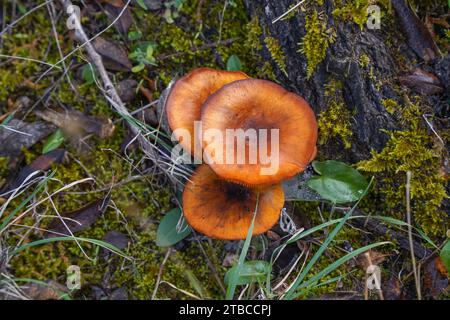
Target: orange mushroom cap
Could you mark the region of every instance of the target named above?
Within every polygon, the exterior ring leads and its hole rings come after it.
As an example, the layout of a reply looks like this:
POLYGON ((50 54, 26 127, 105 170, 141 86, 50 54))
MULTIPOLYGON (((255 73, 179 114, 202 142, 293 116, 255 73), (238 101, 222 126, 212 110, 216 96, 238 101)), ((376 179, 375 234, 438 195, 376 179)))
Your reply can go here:
POLYGON ((206 99, 224 85, 234 81, 249 78, 247 75, 239 71, 232 71, 216 70, 209 68, 197 68, 176 81, 169 95, 166 105, 166 109, 169 125, 172 131, 175 131, 175 136, 185 150, 192 154, 194 149, 195 141, 198 137, 194 136, 194 121, 200 121, 201 108, 206 99), (191 139, 190 143, 181 139, 180 135, 175 130, 177 129, 185 129, 189 132, 191 139))
POLYGON ((253 235, 257 235, 266 232, 277 222, 284 203, 284 194, 281 184, 274 185, 257 191, 238 184, 232 183, 219 178, 208 165, 200 165, 196 170, 190 181, 186 185, 183 194, 183 209, 184 215, 189 225, 196 230, 210 237, 225 240, 232 240, 245 239, 255 211, 257 199, 257 192, 259 192, 259 198, 254 226, 253 235))
POLYGON ((226 138, 224 140, 222 152, 212 152, 208 155, 205 155, 212 169, 223 179, 247 185, 268 185, 277 183, 305 170, 309 162, 315 157, 318 127, 314 113, 308 103, 298 95, 289 92, 280 86, 270 81, 254 79, 238 80, 225 86, 208 98, 203 107, 201 116, 204 148, 208 148, 205 135, 209 129, 219 130, 225 137, 227 129, 254 129, 259 132, 263 129, 267 129, 267 155, 275 155, 278 149, 278 166, 270 173, 262 174, 261 169, 276 165, 275 160, 261 158, 260 149, 259 145, 262 141, 249 140, 245 141, 245 162, 238 163, 235 149, 232 163, 224 161, 228 150, 237 148, 237 139, 232 143, 226 143, 226 138), (257 160, 252 162, 249 157, 250 144, 256 143, 258 153, 257 160), (279 129, 279 144, 273 146, 270 131, 271 129, 279 129))

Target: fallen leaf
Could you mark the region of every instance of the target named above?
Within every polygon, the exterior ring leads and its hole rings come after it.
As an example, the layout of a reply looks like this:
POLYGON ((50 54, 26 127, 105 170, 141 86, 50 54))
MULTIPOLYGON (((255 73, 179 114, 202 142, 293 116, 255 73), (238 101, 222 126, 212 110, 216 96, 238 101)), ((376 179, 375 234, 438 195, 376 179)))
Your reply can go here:
POLYGON ((438 257, 436 257, 428 262, 424 267, 423 289, 428 295, 435 299, 437 299, 447 288, 449 284, 448 276, 446 272, 441 272, 444 271, 442 260, 438 257))
POLYGON ((124 4, 123 0, 101 0, 100 2, 108 4, 118 8, 120 8, 124 7, 125 3, 124 4))
POLYGON ((60 300, 63 296, 67 294, 67 287, 64 286, 52 280, 50 280, 43 283, 31 283, 26 285, 21 288, 25 295, 34 300, 60 300))
POLYGON ((119 289, 115 289, 108 297, 108 300, 128 300, 128 294, 125 288, 117 288, 119 289))
POLYGON ((70 236, 68 229, 73 233, 79 232, 87 229, 96 222, 99 217, 104 213, 109 203, 110 199, 109 197, 103 199, 97 200, 77 210, 61 214, 61 217, 67 219, 62 219, 58 217, 53 218, 52 222, 50 223, 44 236, 46 238, 50 238, 59 236, 63 235, 70 236))
MULTIPOLYGON (((102 240, 113 245, 120 250, 125 249, 130 241, 129 237, 124 234, 113 230, 106 233, 102 240)), ((105 255, 110 252, 110 251, 104 248, 102 248, 102 254, 105 255)))
POLYGON ((106 4, 104 8, 108 17, 109 21, 109 23, 111 23, 115 21, 114 26, 119 32, 123 34, 127 34, 129 29, 132 24, 133 20, 130 9, 130 7, 127 7, 124 11, 122 7, 118 7, 110 4, 106 4))
POLYGON ((384 254, 374 250, 370 250, 360 255, 356 258, 360 266, 365 270, 371 265, 378 265, 382 263, 389 254, 384 254))
POLYGON ((106 68, 113 71, 130 71, 132 67, 131 61, 129 60, 127 51, 123 47, 110 42, 99 36, 92 43, 96 51, 102 56, 105 67, 106 68))
POLYGON ((84 133, 91 133, 95 134, 101 138, 106 138, 112 135, 114 129, 114 125, 110 119, 90 116, 86 115, 75 109, 69 109, 65 110, 61 108, 55 109, 47 108, 40 110, 35 110, 34 113, 39 117, 57 126, 70 136, 78 136, 84 133))
POLYGON ((418 93, 425 95, 433 95, 438 94, 444 91, 444 89, 441 84, 438 78, 434 74, 430 73, 418 68, 412 74, 400 77, 399 78, 400 83, 408 87, 412 90, 418 93))
POLYGON ((53 132, 56 128, 51 124, 42 121, 38 121, 31 123, 27 123, 17 119, 12 119, 6 124, 0 126, 0 145, 2 146, 0 149, 0 156, 15 156, 21 153, 22 148, 28 149, 29 148, 53 132))
POLYGON ((11 184, 5 188, 2 192, 6 193, 17 188, 25 181, 28 176, 37 171, 45 171, 49 170, 54 163, 61 163, 65 156, 66 152, 62 149, 55 149, 47 153, 38 157, 30 164, 22 168, 17 176, 11 184))
POLYGON ((401 299, 402 291, 400 286, 400 282, 397 276, 392 276, 382 285, 383 295, 385 300, 399 300, 401 299))
POLYGON ((126 103, 131 101, 135 98, 136 94, 136 91, 138 84, 137 80, 132 79, 121 80, 117 85, 117 91, 122 101, 126 103))

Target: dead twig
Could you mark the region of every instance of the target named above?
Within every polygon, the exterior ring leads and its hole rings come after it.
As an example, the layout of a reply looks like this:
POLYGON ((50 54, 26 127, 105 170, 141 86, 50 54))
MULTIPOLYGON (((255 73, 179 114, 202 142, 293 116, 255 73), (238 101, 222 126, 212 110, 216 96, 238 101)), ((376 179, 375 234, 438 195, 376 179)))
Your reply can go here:
POLYGON ((410 192, 411 171, 407 171, 406 176, 406 212, 408 228, 408 235, 411 257, 413 270, 418 300, 421 300, 421 294, 420 281, 415 258, 413 241, 411 219, 410 192))
POLYGON ((141 126, 133 119, 132 115, 125 106, 111 80, 106 70, 101 57, 95 49, 90 39, 86 34, 80 21, 80 17, 71 9, 73 5, 70 0, 60 0, 65 12, 70 12, 69 17, 72 23, 76 39, 82 43, 91 61, 95 66, 98 72, 103 85, 102 91, 106 99, 116 112, 117 112, 125 119, 128 126, 131 131, 140 143, 145 154, 152 162, 164 172, 168 174, 169 178, 174 182, 179 182, 176 177, 185 178, 181 168, 175 168, 176 164, 174 164, 169 154, 165 153, 156 146, 146 139, 141 126))
POLYGON ((161 282, 161 279, 164 267, 166 263, 172 252, 172 248, 169 248, 166 253, 162 263, 159 270, 156 281, 154 290, 152 294, 151 300, 155 300, 158 289, 161 282))

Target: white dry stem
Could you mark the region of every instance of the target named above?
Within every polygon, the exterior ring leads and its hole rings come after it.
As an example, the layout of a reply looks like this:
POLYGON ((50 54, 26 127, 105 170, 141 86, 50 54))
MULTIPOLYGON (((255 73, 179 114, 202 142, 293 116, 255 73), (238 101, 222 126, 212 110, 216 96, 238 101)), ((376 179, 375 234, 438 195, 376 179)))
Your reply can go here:
POLYGON ((0 235, 4 230, 8 229, 9 226, 14 224, 21 219, 29 212, 34 208, 38 206, 46 201, 50 198, 63 191, 69 189, 78 184, 80 184, 88 181, 92 181, 92 179, 90 178, 86 178, 84 179, 78 180, 64 186, 48 196, 40 200, 35 203, 34 204, 11 221, 9 223, 4 229, 0 230, 0 235))
POLYGON ((279 221, 280 228, 285 232, 289 234, 290 235, 294 234, 297 230, 297 227, 291 217, 287 214, 286 209, 287 208, 282 208, 279 221))
MULTIPOLYGON (((24 192, 26 188, 22 188, 26 185, 29 186, 33 183, 28 183, 33 177, 40 173, 40 171, 34 171, 24 179, 24 181, 16 188, 7 193, 13 192, 12 193, 11 195, 2 206, 0 210, 0 219, 11 201, 19 195, 24 192)), ((37 179, 33 180, 36 181, 37 179)))
POLYGON ((7 32, 12 28, 19 22, 37 10, 44 6, 53 1, 54 0, 50 0, 46 1, 29 10, 19 18, 14 21, 3 28, 3 29, 0 33, 0 37, 4 35, 3 34, 7 32))
POLYGON ((179 288, 171 283, 167 281, 161 281, 160 284, 166 284, 172 288, 188 296, 197 300, 202 300, 202 299, 194 294, 180 288, 179 288))
POLYGON ((411 215, 410 194, 411 171, 407 171, 406 176, 406 212, 408 228, 408 237, 409 241, 412 264, 414 277, 418 300, 421 300, 421 286, 414 253, 413 237, 412 232, 411 215))
POLYGON ((291 8, 289 9, 281 15, 272 21, 272 25, 273 24, 287 16, 289 13, 298 8, 301 4, 305 2, 305 0, 303 0, 299 2, 291 8))
POLYGON ((159 286, 161 282, 161 279, 164 268, 165 265, 172 252, 172 248, 169 247, 169 248, 166 253, 162 263, 159 269, 155 285, 151 298, 151 300, 155 300, 159 286))
POLYGON ((58 66, 41 60, 26 57, 11 55, 0 54, 0 58, 14 59, 19 60, 23 60, 49 66, 53 68, 62 69, 58 66))
POLYGON ((5 273, 1 273, 0 275, 0 279, 2 279, 0 282, 0 294, 4 294, 6 297, 6 299, 27 300, 29 300, 29 297, 28 297, 23 293, 21 289, 11 276, 5 273))
MULTIPOLYGON (((101 57, 97 52, 91 42, 94 39, 100 35, 104 30, 95 36, 91 38, 87 36, 80 21, 80 19, 74 11, 69 17, 74 24, 75 37, 82 43, 79 47, 72 52, 84 47, 90 59, 95 66, 102 81, 104 89, 102 91, 106 99, 117 113, 127 120, 127 123, 132 133, 136 136, 140 143, 145 156, 149 159, 164 172, 170 173, 169 177, 176 182, 180 182, 177 178, 177 176, 185 180, 187 173, 182 169, 173 169, 177 166, 172 161, 170 156, 159 150, 157 146, 146 139, 142 127, 132 118, 132 115, 125 106, 112 82, 109 77, 104 65, 101 57), (133 119, 133 121, 128 120, 133 119)), ((71 0, 60 0, 60 1, 66 13, 72 5, 71 0)), ((128 0, 122 11, 109 27, 115 23, 127 7, 130 2, 128 0)), ((64 58, 67 58, 71 53, 64 58)))

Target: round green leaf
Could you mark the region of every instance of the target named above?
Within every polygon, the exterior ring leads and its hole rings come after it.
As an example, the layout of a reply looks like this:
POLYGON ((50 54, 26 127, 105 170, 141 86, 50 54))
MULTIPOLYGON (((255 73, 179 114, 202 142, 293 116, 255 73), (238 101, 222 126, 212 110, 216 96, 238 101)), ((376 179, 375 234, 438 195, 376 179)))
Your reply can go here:
POLYGON ((264 282, 270 269, 270 264, 265 261, 254 260, 256 261, 246 261, 238 270, 238 266, 235 266, 229 269, 226 274, 224 280, 225 283, 228 287, 231 277, 237 277, 236 285, 243 285, 248 284, 254 282, 264 282))
POLYGON ((320 174, 320 176, 314 176, 308 181, 307 185, 321 195, 325 199, 337 204, 352 202, 359 200, 364 194, 364 192, 368 186, 367 180, 355 169, 341 162, 332 160, 321 162, 314 161, 312 165, 316 172, 320 174))
POLYGON ((165 214, 159 225, 157 232, 156 243, 159 246, 164 247, 171 246, 177 243, 183 239, 191 233, 191 229, 183 219, 183 224, 178 225, 180 220, 182 216, 182 211, 178 208, 174 208, 165 214))
POLYGON ((236 55, 232 55, 228 58, 227 63, 227 70, 230 71, 238 71, 242 69, 242 65, 239 59, 236 55))

